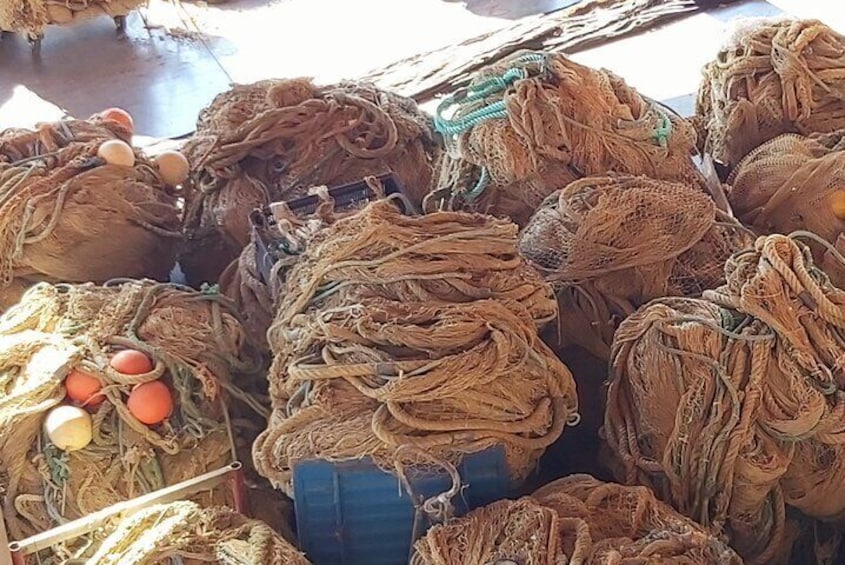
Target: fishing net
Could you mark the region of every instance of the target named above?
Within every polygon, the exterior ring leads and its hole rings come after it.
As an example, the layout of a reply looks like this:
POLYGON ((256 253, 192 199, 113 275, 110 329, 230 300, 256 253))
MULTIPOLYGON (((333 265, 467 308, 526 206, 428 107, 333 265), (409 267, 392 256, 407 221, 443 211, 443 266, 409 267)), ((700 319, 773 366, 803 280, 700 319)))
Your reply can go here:
POLYGON ((696 124, 700 132, 699 140, 704 150, 729 168, 733 168, 748 153, 763 143, 785 133, 824 133, 845 128, 845 112, 841 103, 845 95, 845 39, 821 22, 814 20, 753 20, 738 28, 714 60, 705 66, 696 106, 696 124))
POLYGON ((610 72, 578 65, 561 54, 522 52, 506 58, 479 73, 470 86, 445 99, 438 108, 436 128, 447 137, 449 150, 441 161, 436 189, 427 199, 427 207, 465 207, 509 217, 522 226, 550 193, 582 177, 615 172, 676 181, 701 182, 691 158, 696 142, 695 132, 692 126, 656 103, 645 98, 610 72), (448 118, 443 115, 457 105, 448 118))
POLYGON ((537 328, 556 317, 556 306, 551 290, 519 256, 516 246, 517 225, 485 216, 446 212, 419 217, 404 216, 389 201, 378 201, 352 216, 341 219, 314 236, 299 263, 290 271, 268 339, 275 357, 269 376, 273 412, 267 429, 253 446, 256 468, 273 483, 288 489, 292 465, 304 459, 346 460, 370 457, 382 467, 392 468, 398 447, 411 446, 452 462, 464 454, 503 444, 509 469, 517 482, 528 474, 545 448, 558 438, 566 425, 577 423, 577 403, 571 374, 538 337, 537 328))
POLYGON ((724 543, 656 498, 649 489, 602 482, 588 475, 572 475, 545 486, 529 497, 514 501, 502 500, 443 526, 435 526, 416 545, 411 565, 459 565, 470 563, 505 565, 516 563, 521 565, 600 564, 741 564, 742 560, 724 543))
POLYGON ((35 282, 104 282, 116 277, 167 279, 173 265, 181 235, 181 219, 178 200, 182 195, 182 190, 166 186, 159 176, 155 165, 137 150, 135 167, 108 165, 96 155, 100 144, 109 139, 129 140, 130 133, 114 122, 90 122, 73 120, 40 125, 37 130, 8 130, 0 134, 0 290, 5 307, 16 302, 23 289, 35 282))
POLYGON ((141 565, 178 561, 187 565, 214 563, 221 565, 308 565, 308 560, 294 547, 263 522, 247 518, 226 507, 203 508, 193 502, 179 501, 142 510, 121 521, 104 541, 95 554, 87 563, 91 565, 141 565))
POLYGON ((559 290, 561 338, 581 346, 600 358, 607 359, 614 331, 619 321, 651 299, 666 296, 690 296, 720 285, 724 279, 724 264, 728 257, 751 243, 752 238, 734 219, 719 211, 709 195, 685 183, 653 180, 645 177, 613 176, 581 179, 550 195, 538 209, 520 236, 519 251, 559 290))
POLYGON ((102 16, 114 17, 127 15, 136 8, 145 4, 147 0, 3 0, 0 4, 0 30, 18 32, 27 32, 34 35, 41 34, 48 25, 58 25, 78 23, 85 20, 102 16))
MULTIPOLYGON (((257 371, 253 353, 245 342, 243 330, 230 306, 221 295, 183 290, 166 284, 149 282, 128 282, 104 286, 39 284, 28 291, 21 302, 0 318, 0 462, 0 486, 5 521, 12 539, 21 539, 108 506, 220 468, 234 459, 233 442, 223 399, 237 398, 251 403, 234 382, 257 371), (61 451, 40 431, 45 414, 65 398, 64 377, 75 367, 95 376, 103 385, 104 402, 92 410, 93 440, 87 447, 76 451, 61 451), (148 426, 140 422, 127 407, 126 395, 138 384, 159 379, 172 391, 174 406, 171 416, 160 424, 148 426), (110 355, 122 348, 140 350, 156 363, 152 372, 136 376, 119 373, 109 365, 110 355)), ((75 547, 53 547, 57 554, 70 557, 75 547)), ((223 502, 216 493, 208 501, 223 502)))
POLYGON ((434 159, 439 152, 429 118, 418 109, 412 100, 380 90, 370 84, 346 82, 329 86, 317 86, 306 79, 264 81, 236 87, 220 95, 199 116, 197 135, 184 149, 192 165, 192 178, 201 190, 188 209, 188 248, 181 261, 186 274, 191 282, 214 281, 249 241, 248 213, 259 206, 304 195, 311 186, 347 184, 365 177, 393 171, 404 185, 410 198, 418 205, 429 187, 434 159))
POLYGON ((787 511, 788 507, 812 518, 833 521, 845 510, 845 498, 839 485, 845 468, 843 422, 845 395, 841 394, 845 296, 813 262, 808 247, 781 234, 758 238, 753 248, 738 254, 727 263, 727 285, 704 293, 704 300, 669 298, 656 301, 622 322, 614 341, 605 428, 606 438, 627 481, 651 486, 661 498, 714 532, 727 532, 733 546, 750 563, 780 563, 786 561, 796 533, 787 511))

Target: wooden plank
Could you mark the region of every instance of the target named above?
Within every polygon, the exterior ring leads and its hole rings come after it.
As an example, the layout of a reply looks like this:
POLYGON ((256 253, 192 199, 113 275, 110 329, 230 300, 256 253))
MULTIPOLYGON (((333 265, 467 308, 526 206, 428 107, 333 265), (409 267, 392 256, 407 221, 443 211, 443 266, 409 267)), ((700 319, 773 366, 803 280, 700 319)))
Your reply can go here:
MULTIPOLYGON (((589 0, 563 10, 521 20, 505 28, 481 35, 454 46, 450 46, 402 60, 362 77, 385 89, 392 90, 421 102, 430 100, 439 94, 452 91, 467 84, 471 73, 490 63, 519 50, 525 49, 572 53, 609 40, 632 34, 703 9, 705 5, 714 3, 707 0, 589 0)), ((739 0, 725 0, 720 4, 728 4, 739 0)))

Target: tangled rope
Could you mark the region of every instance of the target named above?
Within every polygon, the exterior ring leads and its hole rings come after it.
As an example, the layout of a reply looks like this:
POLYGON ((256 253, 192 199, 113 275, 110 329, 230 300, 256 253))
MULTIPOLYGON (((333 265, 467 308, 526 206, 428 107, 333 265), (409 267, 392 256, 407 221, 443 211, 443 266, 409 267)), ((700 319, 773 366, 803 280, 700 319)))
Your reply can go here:
POLYGON ((273 483, 289 489, 291 467, 304 457, 336 460, 370 458, 391 470, 397 449, 408 444, 447 460, 503 443, 512 477, 519 481, 530 472, 543 450, 560 436, 566 424, 577 423, 575 390, 571 375, 537 336, 537 328, 555 317, 556 309, 551 290, 518 256, 515 224, 483 216, 444 212, 421 217, 403 216, 389 201, 379 201, 317 233, 299 263, 289 273, 280 305, 268 338, 275 357, 269 376, 274 411, 267 429, 253 446, 256 468, 273 483))
POLYGON ((565 341, 578 344, 600 358, 607 359, 613 334, 619 321, 650 300, 665 296, 695 296, 724 282, 724 262, 735 252, 750 244, 752 239, 734 219, 717 210, 713 201, 702 191, 684 183, 654 180, 644 177, 612 176, 581 179, 550 195, 538 209, 520 236, 519 251, 557 288, 561 307, 561 334, 565 341))
POLYGON ((464 206, 508 217, 523 226, 533 212, 550 193, 584 176, 602 175, 612 171, 669 180, 699 182, 700 178, 691 160, 696 141, 693 127, 655 103, 647 100, 611 73, 578 65, 560 54, 519 52, 480 72, 467 89, 463 89, 444 100, 438 109, 436 127, 446 138, 450 151, 441 161, 436 189, 427 199, 427 208, 464 206))
POLYGON ((794 539, 796 515, 789 507, 817 520, 835 520, 845 508, 845 499, 838 485, 843 463, 845 396, 841 391, 845 295, 813 263, 809 249, 792 237, 776 235, 758 238, 754 248, 738 254, 727 263, 727 285, 704 293, 704 300, 664 299, 656 301, 623 322, 614 338, 611 380, 604 431, 626 481, 652 486, 661 498, 714 533, 727 532, 732 545, 750 563, 782 563, 788 558, 794 539))
POLYGON ((755 20, 739 28, 713 61, 705 66, 696 106, 696 123, 702 148, 731 169, 749 152, 763 143, 785 133, 825 133, 845 128, 845 116, 840 109, 845 95, 845 39, 819 20, 755 20))
MULTIPOLYGON (((228 303, 219 295, 190 291, 155 282, 118 282, 103 287, 40 284, 28 291, 23 300, 0 318, 0 382, 5 393, 0 398, 0 480, 4 517, 12 539, 20 539, 118 502, 203 474, 233 460, 233 443, 222 398, 250 401, 234 384, 236 375, 242 378, 258 371, 240 324, 228 303), (78 451, 61 451, 40 432, 46 412, 61 403, 65 395, 64 377, 76 367, 100 381, 105 400, 93 413, 93 442, 78 451), (159 379, 172 391, 174 410, 162 424, 146 426, 128 409, 126 397, 134 386, 159 379), (110 355, 122 348, 139 350, 155 361, 153 371, 140 375, 123 375, 110 366, 110 355)), ((71 552, 72 547, 55 548, 59 552, 71 552)))
POLYGON ((180 501, 144 509, 121 521, 102 543, 96 553, 86 562, 90 565, 139 565, 179 560, 189 563, 213 562, 222 565, 309 565, 304 556, 263 522, 247 518, 226 507, 202 508, 194 502, 180 501))
POLYGON ((622 563, 738 564, 743 562, 728 546, 657 499, 649 489, 601 482, 588 475, 572 475, 547 485, 529 497, 514 501, 503 500, 477 510, 444 526, 435 526, 416 545, 411 565, 459 565, 469 563, 508 565, 515 563, 523 565, 575 565, 584 563, 613 565, 622 563))
POLYGON ((100 143, 110 139, 128 139, 129 133, 116 124, 70 121, 42 125, 36 130, 9 130, 0 135, 0 287, 4 292, 3 307, 14 303, 26 287, 38 281, 57 282, 103 282, 116 277, 153 278, 165 281, 174 262, 181 235, 181 222, 178 201, 182 191, 165 185, 153 164, 137 150, 135 167, 108 165, 96 156, 100 143))
POLYGON ((184 149, 192 164, 192 176, 201 193, 188 207, 189 248, 182 260, 187 276, 194 282, 216 279, 249 241, 248 214, 259 206, 304 195, 311 186, 344 184, 389 171, 394 171, 405 186, 411 199, 418 204, 429 187, 433 160, 440 151, 428 118, 418 109, 413 101, 378 89, 372 85, 347 82, 321 88, 305 79, 265 81, 235 88, 218 96, 200 116, 196 138, 184 149))
POLYGON ((105 15, 112 17, 125 16, 138 7, 145 4, 146 0, 3 0, 0 4, 0 30, 16 32, 27 32, 34 35, 41 34, 48 25, 60 25, 76 23, 89 19, 105 15))

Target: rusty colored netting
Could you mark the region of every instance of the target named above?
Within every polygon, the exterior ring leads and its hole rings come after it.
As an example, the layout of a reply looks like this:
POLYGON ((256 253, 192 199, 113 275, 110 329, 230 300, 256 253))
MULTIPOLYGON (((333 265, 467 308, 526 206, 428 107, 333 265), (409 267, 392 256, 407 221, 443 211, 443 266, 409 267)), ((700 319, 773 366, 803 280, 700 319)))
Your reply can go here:
POLYGON ((734 253, 752 242, 752 238, 734 219, 717 210, 711 198, 702 191, 685 183, 653 180, 645 177, 614 176, 583 178, 549 196, 538 209, 520 236, 519 250, 550 282, 557 286, 561 309, 560 323, 563 340, 580 345, 598 357, 607 359, 616 323, 650 300, 664 296, 690 296, 720 285, 724 280, 724 262, 734 253))
POLYGON ((610 565, 625 563, 648 565, 667 564, 739 565, 743 562, 731 548, 656 498, 649 489, 602 482, 588 475, 572 475, 545 486, 529 497, 514 501, 499 501, 443 526, 435 526, 416 545, 412 565, 461 565, 471 563, 505 565, 516 563, 523 565, 605 564, 610 565))
POLYGON ((726 532, 733 546, 750 563, 782 563, 787 559, 796 534, 787 509, 797 510, 810 518, 833 521, 845 510, 845 497, 840 487, 845 463, 843 424, 845 417, 842 358, 845 347, 845 292, 832 285, 823 271, 814 266, 809 248, 781 234, 758 238, 754 248, 737 254, 727 264, 727 285, 704 293, 704 300, 666 299, 656 301, 623 322, 614 339, 611 380, 604 431, 626 481, 652 486, 661 498, 714 532, 726 532))
POLYGON ((192 177, 201 192, 188 208, 188 249, 180 262, 192 283, 215 279, 249 242, 248 214, 256 208, 269 203, 303 196, 311 186, 336 186, 391 171, 397 175, 411 199, 418 205, 429 187, 434 160, 439 152, 429 118, 418 109, 413 101, 363 83, 343 82, 337 85, 317 86, 307 79, 265 81, 236 87, 220 95, 200 115, 196 137, 184 149, 192 165, 192 177))
MULTIPOLYGON (((832 243, 841 251, 845 251, 845 154, 842 147, 842 131, 826 135, 807 137, 795 134, 781 135, 753 150, 735 167, 727 181, 731 186, 729 197, 732 208, 742 222, 761 234, 781 233, 788 234, 798 231, 809 231, 832 243)), ((812 246, 815 258, 838 286, 845 285, 845 267, 822 246, 812 246)))
MULTIPOLYGON (((161 283, 127 282, 102 287, 40 284, 29 290, 21 301, 0 318, 0 485, 5 520, 11 539, 21 539, 110 505, 212 471, 232 461, 234 449, 223 398, 252 402, 235 384, 236 379, 256 372, 254 353, 246 343, 242 326, 227 301, 219 295, 189 291, 161 283), (75 367, 98 378, 106 399, 93 413, 93 441, 85 449, 67 452, 59 450, 40 431, 47 411, 64 402, 64 377, 75 367), (172 392, 175 407, 171 416, 159 425, 147 426, 135 418, 126 406, 127 396, 135 385, 160 378, 172 392), (119 373, 109 365, 110 356, 123 347, 143 351, 156 363, 151 373, 130 376, 119 373)), ((72 548, 55 546, 53 550, 68 557, 72 548)))
POLYGON ((404 216, 388 201, 379 201, 319 232, 309 244, 304 256, 288 275, 278 312, 267 337, 275 356, 269 375, 273 412, 266 432, 255 442, 253 452, 257 469, 275 484, 288 489, 292 465, 303 459, 343 460, 370 457, 385 468, 393 468, 396 450, 406 445, 421 448, 433 456, 450 460, 502 444, 513 480, 524 479, 546 447, 558 438, 566 425, 577 422, 577 402, 570 372, 539 339, 537 328, 556 317, 556 306, 551 289, 519 256, 516 246, 517 225, 485 216, 446 212, 419 217, 404 216))
POLYGON ((98 145, 109 139, 128 139, 128 132, 116 124, 105 122, 68 121, 42 125, 36 130, 6 130, 0 137, 0 291, 3 299, 0 308, 15 303, 26 287, 36 282, 103 282, 118 277, 166 279, 174 263, 181 236, 181 219, 178 202, 182 190, 166 186, 153 163, 137 150, 135 167, 104 164, 97 156, 98 145))
POLYGON ((845 128, 845 113, 842 109, 842 101, 845 97, 845 38, 818 20, 754 20, 738 28, 714 60, 705 66, 697 100, 695 121, 700 132, 699 141, 704 151, 713 155, 716 160, 732 168, 751 151, 765 142, 785 133, 825 133, 845 128))
POLYGON ((700 183, 701 179, 691 159, 696 143, 695 130, 686 121, 644 97, 610 72, 578 65, 561 54, 519 52, 481 71, 469 87, 454 94, 440 105, 435 123, 438 130, 448 138, 450 150, 442 159, 435 191, 427 198, 427 207, 460 206, 508 217, 522 226, 550 193, 579 178, 611 172, 648 176, 659 179, 700 183), (443 117, 444 111, 458 105, 458 110, 448 118, 443 117))
POLYGON ((212 563, 223 565, 308 565, 309 561, 293 546, 263 522, 248 518, 228 508, 217 506, 205 508, 187 500, 146 508, 121 521, 109 534, 92 557, 87 561, 88 565, 143 565, 176 561, 189 565, 212 563))
POLYGON ((0 30, 18 32, 26 32, 36 35, 42 33, 48 25, 59 25, 77 23, 88 19, 106 15, 113 17, 128 15, 134 9, 144 4, 147 0, 3 0, 0 4, 0 30))

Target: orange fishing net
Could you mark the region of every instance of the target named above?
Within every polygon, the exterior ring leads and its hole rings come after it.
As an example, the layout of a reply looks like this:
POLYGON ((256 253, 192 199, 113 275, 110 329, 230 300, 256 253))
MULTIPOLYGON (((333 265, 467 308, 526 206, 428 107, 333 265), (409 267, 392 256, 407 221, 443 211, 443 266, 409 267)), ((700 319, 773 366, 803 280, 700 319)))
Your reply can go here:
POLYGON ((527 565, 593 564, 597 565, 638 564, 679 564, 740 565, 742 561, 733 550, 699 526, 660 501, 646 487, 631 487, 599 481, 588 475, 572 475, 545 486, 529 497, 515 501, 503 500, 472 512, 443 526, 435 526, 416 545, 411 565, 462 565, 466 564, 527 565))
POLYGON ((693 126, 656 103, 645 98, 613 74, 576 64, 562 54, 523 52, 510 56, 480 72, 468 88, 459 91, 441 103, 436 120, 436 128, 447 137, 448 154, 442 159, 436 190, 427 200, 428 207, 461 206, 509 217, 521 226, 550 193, 581 177, 606 174, 611 171, 668 180, 695 182, 700 180, 691 158, 696 142, 693 126), (453 105, 458 107, 448 118, 444 115, 453 105))
POLYGON ((704 300, 673 298, 657 300, 623 322, 614 340, 605 434, 626 481, 652 486, 661 498, 715 533, 724 531, 748 563, 785 563, 797 532, 788 507, 815 519, 835 521, 845 509, 845 498, 839 485, 845 464, 843 372, 842 364, 845 324, 845 292, 832 285, 825 274, 814 265, 808 247, 781 234, 759 238, 753 248, 738 254, 727 263, 727 285, 704 293, 704 300))
POLYGON ((189 203, 187 224, 188 248, 180 261, 190 282, 216 281, 221 272, 234 260, 249 241, 248 213, 259 206, 304 195, 311 186, 343 184, 391 171, 396 173, 412 198, 418 205, 429 186, 434 159, 439 152, 428 118, 418 109, 413 101, 378 89, 372 85, 347 82, 328 86, 317 86, 307 79, 265 81, 236 87, 218 96, 200 115, 196 136, 186 145, 185 152, 192 164, 192 178, 200 191, 196 199, 189 203))
POLYGON ((617 323, 649 300, 664 296, 693 296, 724 282, 724 263, 730 255, 751 243, 751 236, 732 218, 719 211, 710 197, 699 189, 685 183, 653 180, 645 177, 610 176, 581 179, 554 193, 543 202, 520 236, 520 252, 557 287, 561 306, 561 333, 565 341, 578 344, 600 358, 608 358, 610 345, 617 323))
POLYGON ((705 66, 696 106, 696 121, 703 149, 731 169, 753 149, 781 134, 827 132, 845 128, 845 112, 841 106, 845 94, 845 38, 821 22, 814 20, 756 20, 739 28, 717 55, 716 59, 705 66))

